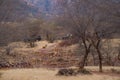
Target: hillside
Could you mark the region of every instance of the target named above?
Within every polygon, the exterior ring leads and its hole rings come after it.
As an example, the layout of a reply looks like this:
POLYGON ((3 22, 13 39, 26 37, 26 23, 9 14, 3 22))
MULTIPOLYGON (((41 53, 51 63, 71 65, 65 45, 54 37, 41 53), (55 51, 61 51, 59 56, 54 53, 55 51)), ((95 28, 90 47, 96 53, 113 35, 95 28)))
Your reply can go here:
POLYGON ((0 11, 0 21, 13 21, 22 20, 28 17, 32 17, 32 14, 34 16, 38 14, 39 14, 38 11, 39 10, 35 7, 34 7, 27 5, 28 4, 24 1, 20 0, 3 0, 2 2, 1 0, 0 11))
MULTIPOLYGON (((80 48, 78 44, 71 44, 71 42, 69 41, 57 41, 53 43, 49 43, 48 41, 40 41, 35 43, 36 47, 32 48, 29 47, 31 46, 27 43, 19 42, 12 43, 5 47, 1 47, 0 50, 0 68, 37 68, 41 67, 58 68, 62 68, 74 66, 78 66, 79 61, 81 61, 83 56, 83 52, 84 50, 82 46, 80 48)), ((103 40, 104 44, 103 46, 107 49, 108 46, 110 46, 109 48, 110 48, 109 51, 114 50, 111 52, 109 52, 109 55, 110 59, 108 63, 108 58, 106 58, 107 52, 103 48, 102 52, 104 57, 103 58, 103 65, 106 66, 120 66, 120 59, 119 61, 117 57, 118 53, 118 48, 120 43, 120 39, 112 39, 111 42, 110 41, 108 45, 108 42, 105 43, 105 40, 103 40), (111 46, 110 45, 113 45, 111 46)), ((94 65, 97 66, 99 62, 98 57, 94 52, 94 57, 90 54, 86 63, 86 65, 90 66, 94 65)))
POLYGON ((40 11, 47 12, 49 13, 49 11, 50 13, 57 0, 51 0, 53 1, 49 0, 23 0, 26 1, 28 5, 36 7, 38 7, 40 11))
POLYGON ((0 3, 0 21, 11 21, 22 20, 28 17, 34 17, 39 18, 40 16, 44 17, 47 15, 45 14, 50 14, 51 11, 52 13, 52 9, 56 0, 51 1, 49 0, 1 0, 0 3))

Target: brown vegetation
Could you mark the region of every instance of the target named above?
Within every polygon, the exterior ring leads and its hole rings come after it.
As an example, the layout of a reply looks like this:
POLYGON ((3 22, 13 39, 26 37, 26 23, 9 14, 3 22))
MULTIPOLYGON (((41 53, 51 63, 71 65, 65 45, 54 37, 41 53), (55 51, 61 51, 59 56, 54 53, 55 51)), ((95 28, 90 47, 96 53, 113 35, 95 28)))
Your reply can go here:
MULTIPOLYGON (((106 74, 113 75, 119 75, 120 71, 112 68, 108 71, 104 71, 104 66, 120 66, 120 39, 117 37, 115 37, 115 34, 119 35, 120 19, 120 5, 118 0, 53 0, 50 4, 50 0, 18 0, 18 2, 15 0, 1 0, 0 3, 0 59, 0 69, 23 68, 39 68, 43 67, 50 68, 60 68, 57 75, 71 76, 81 74, 89 74, 91 73, 100 75, 106 74), (99 66, 99 72, 97 71, 87 70, 85 66, 99 66), (41 13, 39 6, 44 4, 45 8, 41 13), (36 16, 36 12, 40 13, 40 15, 36 16), (75 69, 68 67, 75 66, 75 69), (17 11, 19 10, 23 10, 25 7, 25 11, 17 11), (37 6, 37 2, 41 4, 37 6), (54 8, 53 10, 53 4, 55 3, 54 8), (18 21, 16 18, 17 15, 18 21), (12 15, 16 14, 16 16, 12 15)), ((3 72, 7 74, 3 74, 2 75, 2 79, 7 80, 6 75, 8 74, 4 70, 3 72)), ((57 76, 54 78, 48 72, 48 76, 53 80, 61 76, 57 76)), ((31 79, 33 78, 25 78, 25 80, 31 79)), ((43 72, 39 74, 47 74, 43 72)), ((104 80, 101 76, 99 78, 104 80)), ((50 73, 54 73, 55 76, 55 71, 50 73)), ((93 79, 97 79, 94 76, 93 79)), ((16 80, 20 80, 17 77, 16 80)), ((9 79, 12 80, 13 77, 9 79)), ((10 77, 14 75, 12 75, 12 73, 10 77)), ((1 71, 0 76, 1 78, 1 71)), ((47 78, 42 78, 45 79, 47 78)))
MULTIPOLYGON (((7 46, 8 47, 2 48, 1 47, 0 62, 0 67, 3 68, 21 68, 44 67, 48 67, 61 68, 73 66, 78 66, 79 61, 83 61, 79 59, 83 57, 83 49, 81 45, 81 49, 79 52, 79 48, 78 44, 64 46, 60 46, 58 45, 62 42, 61 41, 57 41, 53 43, 49 43, 45 41, 39 41, 41 42, 36 42, 36 47, 32 48, 29 48, 28 45, 21 42, 17 43, 12 43, 7 46), (10 51, 6 50, 6 48, 10 48, 10 51), (44 48, 42 47, 47 46, 44 48), (8 53, 9 51, 9 55, 8 53)), ((119 66, 119 59, 117 59, 118 54, 117 48, 115 48, 116 54, 112 58, 113 54, 102 54, 103 57, 104 55, 103 64, 104 65, 105 65, 109 66, 108 62, 108 59, 111 64, 110 67, 111 66, 119 66), (115 59, 116 63, 114 61, 115 59), (113 64, 114 62, 114 65, 111 65, 113 64), (109 56, 111 57, 108 57, 109 56)), ((88 59, 85 65, 98 65, 98 61, 97 54, 96 55, 93 51, 94 56, 94 60, 92 54, 89 54, 88 59)), ((111 43, 113 43, 112 41, 111 43)))

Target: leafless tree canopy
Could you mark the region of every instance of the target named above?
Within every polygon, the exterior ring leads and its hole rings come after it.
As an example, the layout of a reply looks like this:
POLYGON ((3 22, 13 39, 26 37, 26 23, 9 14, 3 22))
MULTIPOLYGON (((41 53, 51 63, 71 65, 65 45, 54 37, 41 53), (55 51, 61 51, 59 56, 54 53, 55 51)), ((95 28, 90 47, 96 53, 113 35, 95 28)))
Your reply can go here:
POLYGON ((119 13, 120 13, 119 6, 120 6, 119 1, 109 0, 61 0, 60 4, 60 8, 63 10, 62 14, 63 12, 62 18, 64 17, 66 19, 61 19, 64 21, 64 26, 66 26, 70 28, 71 33, 75 34, 73 35, 79 38, 79 40, 81 40, 84 45, 85 50, 85 54, 83 58, 83 62, 81 68, 83 68, 88 55, 90 53, 90 49, 92 45, 96 50, 97 54, 98 53, 100 68, 101 73, 102 71, 102 56, 100 48, 100 45, 103 38, 107 38, 111 36, 114 32, 116 32, 117 31, 110 29, 113 27, 118 27, 119 25, 120 18, 119 13))

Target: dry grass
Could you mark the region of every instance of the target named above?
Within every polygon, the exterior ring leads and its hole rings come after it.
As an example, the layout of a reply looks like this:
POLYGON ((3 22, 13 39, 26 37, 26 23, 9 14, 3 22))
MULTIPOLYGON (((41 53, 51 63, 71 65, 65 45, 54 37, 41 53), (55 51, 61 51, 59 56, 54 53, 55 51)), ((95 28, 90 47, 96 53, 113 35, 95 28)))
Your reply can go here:
MULTIPOLYGON (((57 71, 58 71, 57 69, 53 70, 47 69, 14 69, 12 70, 1 70, 0 72, 4 73, 2 76, 2 78, 0 80, 120 80, 120 77, 118 76, 112 76, 105 74, 99 74, 93 73, 93 75, 84 75, 70 76, 69 77, 63 76, 56 76, 57 71)), ((103 69, 107 69, 106 68, 110 70, 112 68, 110 67, 106 67, 103 69)), ((98 69, 95 67, 91 67, 88 69, 98 69)), ((115 69, 120 69, 120 68, 115 67, 117 68, 115 69)))
MULTIPOLYGON (((104 66, 103 69, 104 72, 109 71, 111 71, 111 69, 120 70, 120 67, 110 66, 104 66)), ((87 69, 93 71, 98 71, 99 69, 100 68, 95 66, 93 67, 94 66, 90 66, 88 67, 84 67, 87 69)))
POLYGON ((2 73, 0 73, 0 78, 2 75, 2 73))
POLYGON ((111 44, 113 48, 114 47, 118 47, 120 44, 120 39, 103 39, 103 42, 107 40, 111 41, 110 42, 109 44, 111 44))
MULTIPOLYGON (((63 76, 56 76, 56 75, 58 71, 56 68, 56 70, 40 69, 12 69, 10 70, 0 70, 0 78, 1 76, 0 80, 120 80, 120 77, 118 76, 119 74, 117 76, 113 76, 106 74, 99 74, 93 73, 93 75, 83 75, 71 76, 67 77, 63 76)), ((30 52, 33 53, 37 51, 41 51, 39 50, 41 49, 46 45, 47 45, 46 49, 50 49, 55 47, 57 43, 55 43, 51 44, 45 41, 43 41, 35 43, 37 44, 37 47, 33 48, 23 48, 13 49, 17 52, 24 53, 26 54, 30 52)), ((107 66, 103 68, 105 72, 106 71, 110 71, 111 69, 120 70, 120 67, 107 67, 107 66)), ((87 70, 93 71, 97 71, 99 70, 98 67, 94 67, 90 66, 92 67, 86 67, 87 70)), ((115 39, 114 38, 113 42, 115 46, 119 43, 120 43, 120 38, 119 40, 115 39)), ((75 49, 77 45, 73 45, 71 46, 67 47, 69 48, 65 48, 66 50, 69 49, 67 50, 71 49, 75 49)))

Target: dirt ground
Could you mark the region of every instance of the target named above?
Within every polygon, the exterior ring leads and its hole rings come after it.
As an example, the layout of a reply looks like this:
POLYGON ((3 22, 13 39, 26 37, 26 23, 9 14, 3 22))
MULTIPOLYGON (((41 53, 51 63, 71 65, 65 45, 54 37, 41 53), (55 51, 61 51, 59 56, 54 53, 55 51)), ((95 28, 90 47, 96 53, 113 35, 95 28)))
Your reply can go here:
MULTIPOLYGON (((34 69, 16 69, 4 70, 0 70, 1 75, 0 80, 120 80, 120 75, 119 77, 120 73, 119 75, 111 75, 103 73, 99 74, 101 73, 95 73, 94 71, 92 75, 85 75, 69 76, 56 76, 56 74, 58 70, 59 69, 50 69, 38 68, 38 69, 36 68, 34 69)), ((97 68, 95 67, 87 67, 87 69, 95 70, 96 72, 97 68)), ((108 70, 112 69, 112 67, 106 67, 103 69, 108 70)), ((117 68, 117 67, 113 69, 118 69, 118 68, 120 69, 119 67, 117 68)))

